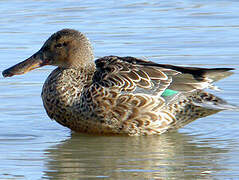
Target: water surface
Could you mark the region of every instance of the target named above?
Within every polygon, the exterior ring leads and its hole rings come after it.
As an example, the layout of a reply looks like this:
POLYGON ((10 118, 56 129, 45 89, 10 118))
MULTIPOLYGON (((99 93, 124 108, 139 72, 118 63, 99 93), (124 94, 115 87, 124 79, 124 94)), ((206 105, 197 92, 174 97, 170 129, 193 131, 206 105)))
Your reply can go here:
MULTIPOLYGON (((54 67, 44 67, 22 76, 15 76, 11 78, 0 78, 0 179, 97 179, 101 178, 110 179, 237 179, 239 175, 239 123, 238 112, 222 112, 212 116, 198 120, 174 133, 150 137, 102 137, 76 134, 52 121, 46 115, 40 96, 42 84, 54 67)), ((147 1, 143 0, 133 1, 99 1, 95 0, 89 1, 58 1, 30 0, 26 1, 18 0, 1 0, 0 5, 1 16, 0 21, 0 71, 28 57, 38 50, 46 39, 54 32, 63 28, 73 28, 84 32, 89 38, 94 46, 96 58, 107 55, 132 56, 148 59, 161 63, 207 67, 232 67, 237 68, 234 75, 216 84, 225 90, 216 94, 235 104, 239 104, 238 82, 239 36, 239 2, 231 0, 207 1, 176 0, 171 2, 165 1, 147 1)))

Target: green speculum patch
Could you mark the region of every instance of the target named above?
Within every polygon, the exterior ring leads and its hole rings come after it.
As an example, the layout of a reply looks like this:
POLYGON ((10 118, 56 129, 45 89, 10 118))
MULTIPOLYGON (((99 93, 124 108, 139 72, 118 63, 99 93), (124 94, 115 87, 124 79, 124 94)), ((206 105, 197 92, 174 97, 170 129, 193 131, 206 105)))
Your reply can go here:
POLYGON ((170 96, 174 95, 178 93, 178 91, 175 91, 170 89, 166 89, 162 94, 162 96, 167 97, 165 96, 170 96))

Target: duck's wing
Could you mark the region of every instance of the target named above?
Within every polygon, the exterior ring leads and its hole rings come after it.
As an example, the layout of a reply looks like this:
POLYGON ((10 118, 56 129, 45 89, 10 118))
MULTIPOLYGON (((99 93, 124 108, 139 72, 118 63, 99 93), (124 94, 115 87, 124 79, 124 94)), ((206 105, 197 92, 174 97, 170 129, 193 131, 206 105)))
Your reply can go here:
MULTIPOLYGON (((201 90, 206 88, 210 88, 212 89, 217 90, 217 87, 212 84, 214 82, 227 77, 233 74, 234 73, 230 71, 235 69, 233 68, 207 68, 189 67, 185 67, 177 66, 166 64, 158 64, 156 63, 150 62, 151 66, 169 69, 179 72, 179 74, 173 77, 172 83, 170 84, 169 89, 175 90, 183 92, 193 91, 199 89, 201 90)), ((144 62, 140 62, 141 66, 142 65, 146 64, 144 62)))
POLYGON ((92 81, 96 82, 105 87, 116 88, 120 89, 121 91, 136 92, 143 92, 147 94, 161 95, 166 89, 170 89, 175 91, 186 92, 190 92, 198 89, 213 88, 212 82, 213 82, 226 77, 232 74, 232 72, 227 72, 234 69, 230 68, 206 68, 184 67, 170 65, 164 64, 160 64, 131 57, 107 56, 96 60, 96 65, 97 69, 92 81))
POLYGON ((159 95, 163 93, 166 88, 170 85, 172 81, 172 77, 180 74, 180 72, 170 69, 153 66, 152 67, 150 62, 130 57, 107 56, 100 59, 96 60, 96 65, 97 69, 93 78, 93 82, 98 83, 102 86, 109 88, 119 89, 121 91, 139 93, 143 93, 153 95, 159 95), (145 64, 139 64, 143 62, 145 64))

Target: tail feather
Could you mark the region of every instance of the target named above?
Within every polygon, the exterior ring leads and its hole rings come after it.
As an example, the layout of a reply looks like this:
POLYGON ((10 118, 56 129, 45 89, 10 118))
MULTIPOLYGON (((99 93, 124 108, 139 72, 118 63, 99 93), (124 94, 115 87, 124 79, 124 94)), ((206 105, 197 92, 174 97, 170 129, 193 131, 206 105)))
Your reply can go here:
POLYGON ((178 71, 182 73, 178 75, 173 77, 173 81, 170 86, 169 89, 170 89, 183 92, 195 91, 193 90, 199 89, 201 90, 206 88, 210 88, 215 90, 219 90, 220 89, 213 85, 213 81, 214 82, 227 77, 233 74, 233 72, 229 71, 234 69, 230 68, 210 68, 212 69, 206 68, 192 68, 188 67, 188 68, 181 67, 177 67, 178 71))
POLYGON ((229 103, 221 98, 218 97, 210 93, 201 91, 197 94, 194 95, 193 99, 192 104, 208 109, 217 110, 228 110, 239 111, 239 107, 235 105, 229 103))
POLYGON ((202 91, 195 91, 197 92, 181 93, 180 93, 169 98, 167 96, 165 99, 167 103, 167 106, 169 109, 175 116, 177 120, 172 126, 171 129, 176 129, 180 128, 193 121, 199 118, 205 117, 216 113, 224 110, 239 111, 239 106, 234 105, 230 104, 226 101, 210 93, 209 93, 202 91))
POLYGON ((232 68, 213 68, 215 69, 210 69, 205 72, 205 77, 211 79, 213 82, 218 81, 227 77, 235 73, 230 71, 231 70, 235 70, 232 68))
POLYGON ((238 106, 231 104, 230 104, 225 101, 222 103, 217 103, 209 101, 205 101, 207 102, 193 102, 194 105, 202 107, 207 109, 220 110, 224 110, 239 111, 239 106, 238 106))

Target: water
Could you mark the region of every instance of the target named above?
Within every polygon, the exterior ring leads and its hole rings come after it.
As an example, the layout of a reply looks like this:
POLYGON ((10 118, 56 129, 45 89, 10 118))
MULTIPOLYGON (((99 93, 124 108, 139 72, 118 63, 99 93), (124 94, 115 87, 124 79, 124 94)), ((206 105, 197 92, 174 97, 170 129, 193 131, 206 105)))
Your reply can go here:
MULTIPOLYGON (((198 120, 174 133, 150 137, 102 137, 76 134, 52 121, 47 116, 42 105, 40 96, 42 84, 54 67, 44 67, 22 76, 15 76, 11 78, 0 79, 0 179, 143 179, 239 179, 239 125, 238 112, 222 112, 212 116, 198 120)), ((209 1, 192 1, 188 0, 164 1, 148 1, 144 0, 132 1, 96 1, 58 1, 30 0, 26 1, 16 0, 1 0, 0 5, 0 57, 1 61, 0 70, 3 70, 12 65, 27 58, 39 49, 44 41, 54 32, 63 28, 74 28, 83 32, 88 36, 94 46, 96 58, 107 55, 133 56, 150 59, 156 62, 180 65, 189 65, 209 67, 232 67, 237 68, 234 75, 218 83, 225 91, 216 94, 233 103, 239 104, 238 81, 239 35, 239 2, 231 0, 209 1)))

